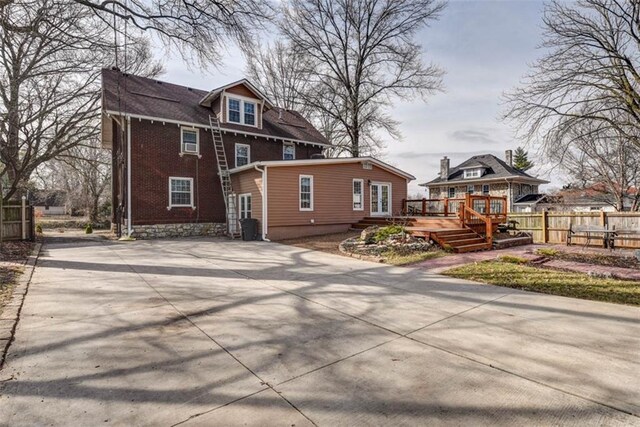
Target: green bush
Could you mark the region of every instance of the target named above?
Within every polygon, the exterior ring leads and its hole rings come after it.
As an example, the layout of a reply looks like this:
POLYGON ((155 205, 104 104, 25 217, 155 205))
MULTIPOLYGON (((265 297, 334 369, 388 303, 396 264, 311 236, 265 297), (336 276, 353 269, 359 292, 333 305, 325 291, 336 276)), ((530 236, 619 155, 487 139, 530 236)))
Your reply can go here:
POLYGON ((520 257, 508 255, 498 257, 499 261, 507 263, 516 264, 525 264, 529 261, 526 259, 520 257))
POLYGON ((377 243, 385 240, 392 235, 404 233, 404 228, 399 225, 389 225, 391 226, 382 227, 377 231, 374 239, 377 243))
POLYGON ((42 226, 41 224, 37 224, 36 227, 36 233, 41 234, 43 233, 42 226))
POLYGON ((88 234, 92 234, 93 232, 93 228, 91 223, 88 223, 85 228, 85 233, 88 234))
POLYGON ((552 257, 557 255, 558 253, 559 252, 555 249, 551 248, 542 248, 537 250, 537 254, 545 256, 549 256, 552 257))

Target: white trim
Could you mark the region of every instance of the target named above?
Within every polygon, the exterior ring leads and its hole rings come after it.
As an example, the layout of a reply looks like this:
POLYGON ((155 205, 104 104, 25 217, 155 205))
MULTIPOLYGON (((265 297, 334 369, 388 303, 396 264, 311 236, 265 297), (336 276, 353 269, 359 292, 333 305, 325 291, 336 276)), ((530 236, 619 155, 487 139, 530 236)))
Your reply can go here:
POLYGON ((370 187, 370 193, 369 210, 370 216, 388 216, 392 214, 393 207, 392 194, 392 183, 388 182, 372 181, 370 187), (371 203, 373 199, 372 196, 372 189, 374 185, 381 186, 388 186, 388 207, 387 205, 388 211, 384 212, 373 213, 371 210, 371 203))
POLYGON ((299 187, 298 191, 299 203, 299 211, 314 211, 314 179, 313 175, 309 175, 299 174, 299 187), (309 178, 310 182, 310 208, 303 208, 302 205, 302 196, 301 198, 302 190, 302 178, 309 178))
MULTIPOLYGON (((232 132, 250 136, 261 137, 266 139, 270 139, 314 146, 325 147, 333 146, 331 144, 293 139, 285 137, 263 134, 242 130, 226 128, 220 125, 220 130, 224 132, 232 132)), ((121 113, 111 110, 103 110, 107 114, 111 114, 117 116, 124 114, 129 115, 127 116, 141 120, 157 121, 180 125, 202 128, 207 130, 211 129, 210 125, 206 124, 182 121, 149 116, 134 114, 121 113)))
POLYGON ((352 179, 352 210, 355 211, 364 211, 365 204, 364 189, 364 179, 363 179, 356 178, 352 179), (356 208, 355 206, 355 202, 354 198, 355 196, 354 187, 355 181, 360 182, 360 198, 361 196, 360 204, 361 208, 356 208))
POLYGON ((296 158, 296 147, 295 143, 285 142, 283 142, 283 146, 282 157, 283 160, 289 160, 289 161, 297 159, 296 158), (288 147, 293 147, 293 159, 285 159, 285 148, 288 147))
POLYGON ((344 157, 342 158, 316 159, 289 160, 287 161, 281 160, 273 161, 258 161, 248 165, 231 169, 229 173, 235 173, 250 169, 256 166, 282 167, 293 166, 301 166, 314 165, 331 164, 354 163, 370 162, 377 166, 394 174, 410 180, 415 180, 414 176, 374 158, 370 157, 350 158, 352 157, 344 157))
POLYGON ((483 168, 467 168, 469 169, 464 169, 464 179, 468 179, 481 178, 482 176, 483 168))
POLYGON ((234 165, 237 167, 235 168, 239 167, 237 162, 238 158, 238 148, 239 146, 246 147, 247 149, 247 164, 242 166, 245 166, 251 164, 251 147, 249 144, 235 143, 234 148, 234 165))
POLYGON ((169 197, 169 201, 168 208, 170 209, 174 207, 188 207, 195 208, 193 194, 194 196, 193 178, 189 177, 182 177, 170 176, 168 182, 169 197), (190 204, 172 204, 172 190, 171 186, 172 180, 185 180, 190 181, 190 204))
POLYGON ((245 97, 227 92, 225 95, 227 111, 226 118, 227 123, 258 128, 258 105, 259 99, 245 97), (229 104, 232 99, 239 102, 239 108, 240 122, 235 122, 230 120, 230 108, 229 104), (254 124, 249 124, 245 122, 245 104, 254 104, 254 124))
POLYGON ((259 98, 268 103, 269 108, 273 108, 273 105, 269 99, 247 79, 242 79, 230 83, 212 90, 199 101, 199 104, 202 105, 207 102, 208 102, 210 98, 215 98, 217 95, 226 91, 226 89, 237 86, 243 84, 259 98))
POLYGON ((199 128, 182 126, 180 128, 180 154, 198 155, 198 157, 200 153, 199 149, 200 147, 199 134, 199 128), (195 132, 196 136, 196 151, 184 151, 184 141, 183 137, 184 135, 184 131, 195 132))
MULTIPOLYGON (((243 194, 238 194, 238 199, 237 203, 238 209, 238 219, 243 219, 242 216, 242 204, 241 199, 244 198, 246 199, 248 196, 251 200, 251 209, 247 211, 245 208, 245 211, 250 213, 252 218, 253 202, 252 197, 252 193, 241 193, 243 194)), ((245 202, 245 207, 246 205, 246 200, 245 202)))
POLYGON ((131 158, 132 147, 131 136, 131 117, 127 115, 127 234, 129 238, 133 232, 132 225, 132 198, 131 167, 132 163, 131 158))

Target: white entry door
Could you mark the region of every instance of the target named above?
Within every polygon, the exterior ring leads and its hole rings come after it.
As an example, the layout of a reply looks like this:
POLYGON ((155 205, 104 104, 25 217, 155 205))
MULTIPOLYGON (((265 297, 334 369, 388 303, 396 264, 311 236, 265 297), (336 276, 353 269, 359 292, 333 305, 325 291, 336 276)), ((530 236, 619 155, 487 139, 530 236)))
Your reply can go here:
POLYGON ((387 183, 372 183, 370 189, 371 216, 388 216, 391 212, 391 185, 387 183))

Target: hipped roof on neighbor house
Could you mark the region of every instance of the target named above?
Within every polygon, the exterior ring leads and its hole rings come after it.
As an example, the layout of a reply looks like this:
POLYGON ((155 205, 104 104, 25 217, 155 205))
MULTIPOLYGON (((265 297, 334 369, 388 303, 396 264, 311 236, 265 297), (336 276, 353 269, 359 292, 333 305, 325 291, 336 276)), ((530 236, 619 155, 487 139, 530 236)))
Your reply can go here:
POLYGON ((116 115, 129 115, 135 118, 149 119, 209 128, 209 117, 212 113, 211 102, 226 88, 240 84, 244 85, 259 97, 265 100, 265 110, 262 116, 263 128, 251 127, 230 123, 221 123, 221 128, 228 131, 320 145, 331 145, 329 141, 298 112, 274 107, 252 84, 245 80, 241 80, 210 91, 196 89, 152 79, 128 74, 112 69, 102 69, 102 104, 103 112, 116 115))
POLYGON ((229 172, 233 174, 252 169, 262 166, 267 167, 280 167, 303 166, 311 166, 337 164, 360 163, 369 163, 389 172, 402 177, 410 181, 415 179, 414 176, 386 163, 372 157, 345 157, 343 158, 328 158, 314 159, 292 160, 258 161, 245 165, 231 169, 229 172))
POLYGON ((450 183, 460 183, 476 181, 507 179, 517 179, 534 183, 545 184, 550 182, 532 176, 508 164, 504 161, 491 154, 474 156, 457 166, 450 169, 447 179, 444 179, 440 176, 426 183, 418 184, 421 186, 430 186, 435 184, 450 183), (480 178, 464 179, 464 169, 485 168, 484 174, 480 178))

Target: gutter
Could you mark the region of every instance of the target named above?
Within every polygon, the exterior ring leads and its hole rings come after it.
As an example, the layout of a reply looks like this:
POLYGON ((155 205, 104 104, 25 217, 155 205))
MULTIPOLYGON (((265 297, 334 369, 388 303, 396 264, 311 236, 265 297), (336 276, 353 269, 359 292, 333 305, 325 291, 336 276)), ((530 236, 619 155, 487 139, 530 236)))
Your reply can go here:
POLYGON ((267 178, 267 166, 264 166, 264 169, 260 169, 256 163, 254 166, 254 170, 261 172, 262 178, 262 230, 261 237, 263 241, 270 242, 270 240, 266 237, 268 230, 268 220, 267 216, 268 208, 267 178))
POLYGON ((131 117, 127 116, 126 121, 127 119, 127 234, 129 238, 133 232, 132 227, 131 197, 131 191, 131 130, 131 117))

